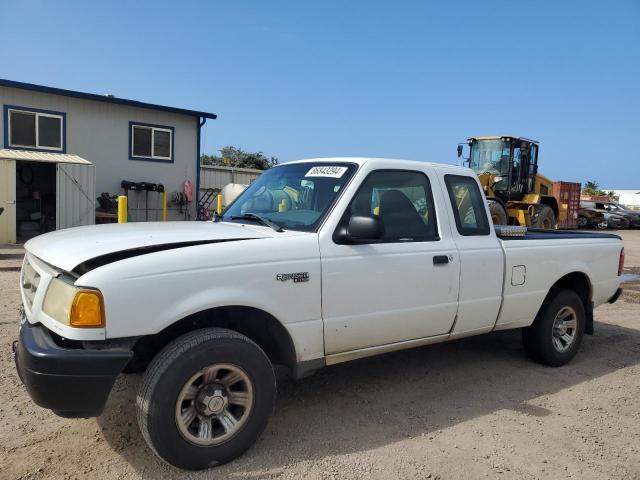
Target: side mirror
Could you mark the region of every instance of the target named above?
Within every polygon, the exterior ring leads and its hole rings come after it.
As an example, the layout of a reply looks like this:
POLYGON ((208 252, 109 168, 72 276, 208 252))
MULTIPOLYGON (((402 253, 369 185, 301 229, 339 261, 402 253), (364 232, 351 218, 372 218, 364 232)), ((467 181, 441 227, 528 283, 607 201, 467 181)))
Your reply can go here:
POLYGON ((362 242, 371 242, 381 240, 384 236, 384 225, 381 219, 377 216, 354 216, 350 218, 347 229, 346 235, 347 241, 362 242))
POLYGON ((458 158, 462 157, 463 151, 463 147, 460 143, 457 147, 457 154, 458 158))

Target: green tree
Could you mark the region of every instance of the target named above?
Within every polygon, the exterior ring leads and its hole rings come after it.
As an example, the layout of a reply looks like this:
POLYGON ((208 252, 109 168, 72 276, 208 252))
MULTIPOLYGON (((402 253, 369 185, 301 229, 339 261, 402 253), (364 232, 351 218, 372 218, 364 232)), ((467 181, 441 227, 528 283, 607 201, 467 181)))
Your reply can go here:
POLYGON ((601 195, 602 190, 600 190, 598 182, 594 180, 590 181, 587 181, 583 187, 582 189, 582 193, 586 195, 601 195))
POLYGON ((266 170, 278 164, 278 157, 266 157, 262 152, 246 152, 239 148, 231 146, 226 146, 220 150, 220 155, 201 155, 201 165, 214 165, 227 166, 241 168, 250 168, 262 170, 266 170))
POLYGON ((611 191, 606 192, 606 195, 611 199, 616 202, 620 201, 619 200, 619 196, 617 195, 616 195, 615 191, 609 190, 611 191))
POLYGON ((586 195, 601 196, 606 196, 607 192, 603 191, 599 186, 598 182, 594 180, 585 183, 582 189, 582 194, 586 195))
POLYGON ((618 197, 616 196, 614 191, 605 191, 600 188, 598 182, 594 180, 585 183, 582 189, 582 194, 586 195, 599 196, 607 196, 616 201, 618 197))

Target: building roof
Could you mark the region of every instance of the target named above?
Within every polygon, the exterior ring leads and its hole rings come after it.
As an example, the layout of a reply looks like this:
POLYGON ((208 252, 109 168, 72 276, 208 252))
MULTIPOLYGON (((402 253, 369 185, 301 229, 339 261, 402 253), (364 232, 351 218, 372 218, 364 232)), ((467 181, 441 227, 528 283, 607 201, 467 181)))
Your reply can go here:
POLYGON ((25 150, 0 149, 0 160, 15 160, 40 162, 59 163, 68 163, 90 165, 92 163, 77 155, 71 154, 54 153, 25 150))
POLYGON ((119 98, 112 96, 95 94, 44 86, 28 83, 13 81, 12 80, 0 79, 0 86, 33 91, 95 101, 123 105, 147 109, 156 110, 198 117, 213 119, 217 118, 217 114, 160 105, 119 98))

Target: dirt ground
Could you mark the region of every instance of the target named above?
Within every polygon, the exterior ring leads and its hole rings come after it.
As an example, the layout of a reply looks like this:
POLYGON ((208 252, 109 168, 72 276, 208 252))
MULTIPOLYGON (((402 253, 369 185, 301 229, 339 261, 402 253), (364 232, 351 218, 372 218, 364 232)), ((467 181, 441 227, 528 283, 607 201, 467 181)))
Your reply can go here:
MULTIPOLYGON (((134 408, 139 375, 121 376, 110 397, 105 413, 99 419, 65 420, 33 404, 16 376, 10 347, 17 334, 18 272, 0 272, 0 479, 82 478, 271 479, 382 479, 533 478, 640 479, 640 280, 632 284, 618 303, 596 309, 596 334, 585 338, 580 352, 570 365, 555 369, 533 363, 524 356, 518 331, 498 333, 332 366, 300 382, 281 381, 276 412, 262 437, 243 457, 227 465, 204 472, 183 472, 161 463, 146 446, 136 424, 134 408)), ((640 274, 640 231, 623 232, 629 270, 640 274)))

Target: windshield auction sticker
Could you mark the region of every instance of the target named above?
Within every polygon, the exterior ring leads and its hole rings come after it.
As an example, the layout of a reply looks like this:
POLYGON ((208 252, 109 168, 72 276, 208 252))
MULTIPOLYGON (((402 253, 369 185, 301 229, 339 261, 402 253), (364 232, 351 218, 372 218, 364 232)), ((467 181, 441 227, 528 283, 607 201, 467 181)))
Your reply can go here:
POLYGON ((322 177, 341 178, 348 168, 344 166, 315 166, 310 169, 304 177, 322 177))

